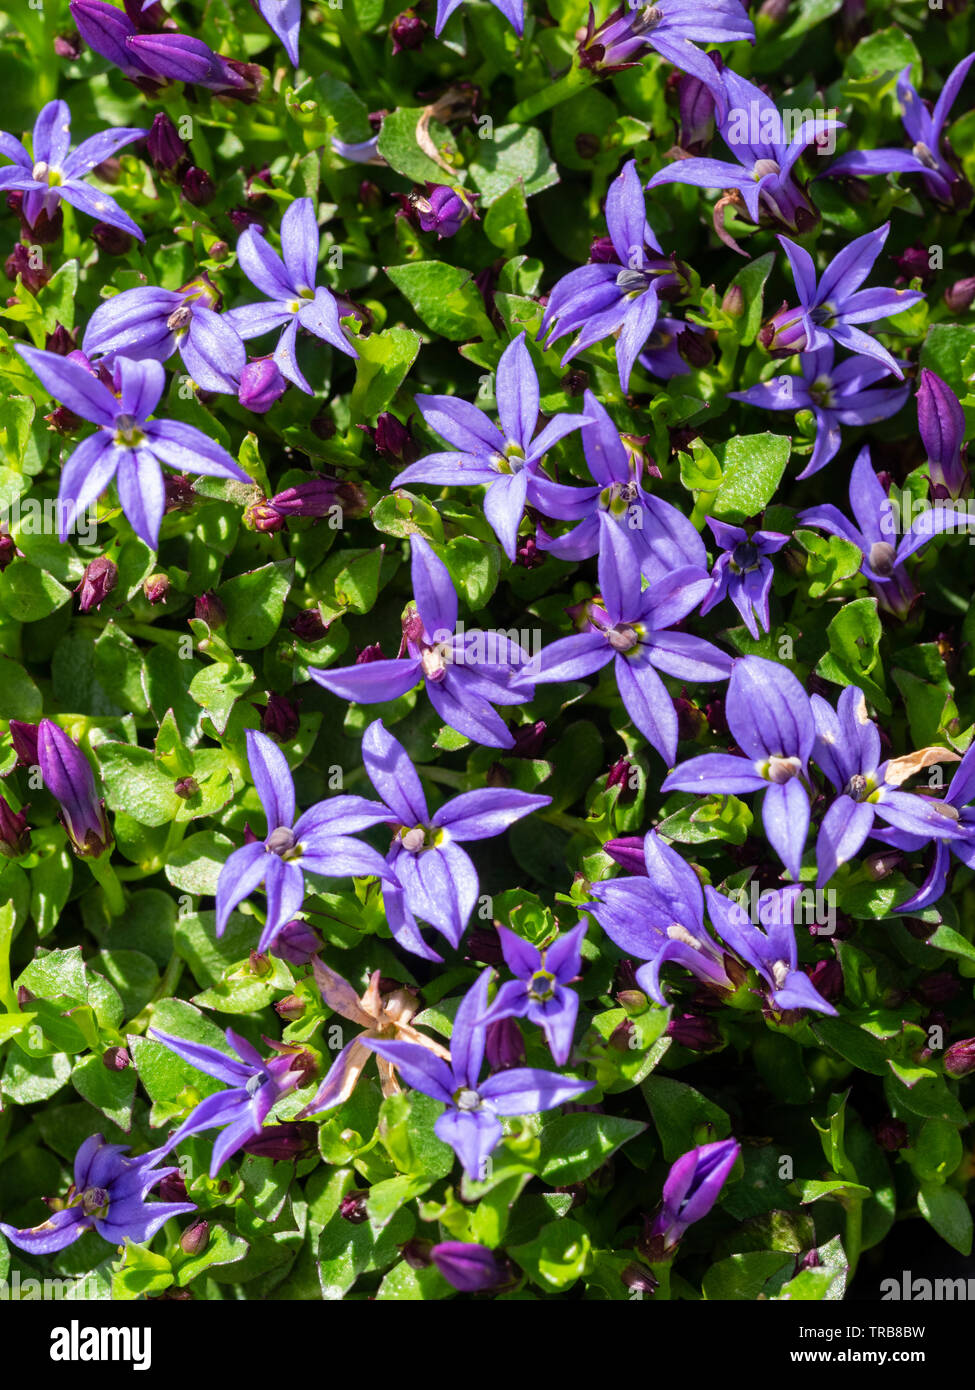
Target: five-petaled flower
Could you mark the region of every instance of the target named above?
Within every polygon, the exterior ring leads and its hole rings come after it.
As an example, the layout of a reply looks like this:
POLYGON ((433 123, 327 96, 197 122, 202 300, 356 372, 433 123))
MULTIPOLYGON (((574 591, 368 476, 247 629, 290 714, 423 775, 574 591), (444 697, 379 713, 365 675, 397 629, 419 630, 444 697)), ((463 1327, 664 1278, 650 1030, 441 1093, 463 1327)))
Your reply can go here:
POLYGON ((189 474, 251 481, 223 447, 191 425, 152 418, 165 386, 165 371, 158 361, 137 362, 118 356, 113 363, 114 392, 94 372, 76 359, 18 344, 17 349, 49 394, 81 418, 99 427, 76 448, 62 468, 58 498, 61 521, 60 539, 64 542, 75 518, 95 501, 114 479, 120 505, 137 536, 155 551, 167 498, 161 464, 189 474))
POLYGON ((579 975, 581 964, 581 946, 587 925, 581 921, 574 929, 539 948, 502 926, 498 928, 504 959, 515 979, 502 985, 482 1021, 486 1025, 508 1018, 523 1018, 542 1029, 556 1065, 563 1066, 568 1062, 579 1005, 578 995, 567 986, 579 975))
POLYGON ((591 1082, 573 1080, 543 1069, 515 1067, 481 1080, 485 1048, 485 1025, 481 1021, 487 1009, 487 992, 492 971, 488 967, 464 996, 456 1013, 451 1034, 450 1064, 416 1043, 369 1040, 366 1045, 397 1068, 404 1083, 442 1103, 446 1108, 433 1125, 437 1136, 454 1149, 470 1179, 483 1179, 486 1161, 502 1137, 501 1116, 526 1116, 574 1101, 591 1088, 591 1082))
POLYGON ((0 190, 23 192, 23 218, 32 227, 43 213, 49 218, 54 214, 61 199, 100 222, 105 222, 144 241, 143 232, 109 194, 89 186, 84 180, 92 171, 126 145, 147 135, 144 128, 118 128, 106 130, 85 140, 71 151, 71 114, 65 101, 54 100, 42 108, 33 127, 32 154, 12 135, 0 131, 0 153, 14 162, 0 171, 0 190))
POLYGON ((515 558, 518 530, 527 504, 544 505, 537 491, 538 481, 547 481, 537 471, 546 454, 559 440, 586 423, 586 416, 564 413, 557 414, 536 434, 540 408, 540 392, 537 375, 521 332, 502 353, 496 372, 496 392, 501 429, 481 409, 456 397, 421 395, 414 399, 428 426, 454 447, 454 451, 430 454, 410 465, 393 479, 393 488, 420 481, 449 487, 465 484, 488 485, 483 502, 484 513, 510 560, 515 558))
POLYGON ((97 1132, 82 1143, 74 1159, 74 1181, 65 1200, 46 1220, 34 1228, 18 1229, 0 1222, 0 1230, 12 1244, 32 1255, 50 1255, 65 1248, 91 1228, 113 1245, 123 1245, 127 1239, 136 1243, 148 1242, 170 1218, 197 1210, 192 1202, 147 1202, 148 1193, 167 1177, 179 1171, 174 1167, 156 1167, 168 1150, 162 1147, 135 1158, 126 1157, 128 1146, 109 1144, 97 1132))
POLYGON ((216 898, 216 930, 222 936, 232 911, 263 882, 267 898, 267 913, 258 948, 262 952, 271 948, 277 936, 303 904, 305 871, 329 877, 387 875, 386 864, 377 851, 353 838, 354 833, 386 820, 386 807, 358 796, 342 795, 317 803, 296 819, 295 788, 288 762, 280 748, 265 733, 247 730, 247 751, 251 774, 266 817, 267 829, 264 840, 256 840, 232 852, 220 872, 216 898))
POLYGON ((774 574, 772 563, 768 557, 781 549, 789 540, 788 536, 777 532, 754 531, 750 536, 743 528, 709 518, 708 524, 721 550, 712 570, 712 587, 701 603, 700 612, 706 614, 725 598, 730 598, 739 612, 753 638, 758 639, 761 631, 769 632, 769 600, 774 574))

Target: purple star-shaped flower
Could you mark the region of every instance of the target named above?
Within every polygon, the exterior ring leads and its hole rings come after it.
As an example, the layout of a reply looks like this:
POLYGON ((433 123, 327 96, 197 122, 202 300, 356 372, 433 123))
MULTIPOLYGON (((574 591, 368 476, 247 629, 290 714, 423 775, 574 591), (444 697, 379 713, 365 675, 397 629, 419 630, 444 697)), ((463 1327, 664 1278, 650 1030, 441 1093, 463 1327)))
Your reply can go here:
POLYGON ((831 340, 824 347, 800 355, 800 374, 779 376, 753 386, 744 391, 727 393, 729 398, 771 411, 812 411, 817 429, 815 444, 807 466, 796 476, 800 480, 812 476, 834 458, 841 445, 841 426, 864 426, 889 418, 906 402, 910 389, 909 384, 881 389, 869 389, 890 373, 886 363, 858 356, 849 358, 834 367, 835 348, 831 340))
POLYGON ((168 1150, 159 1148, 136 1158, 127 1158, 128 1146, 108 1144, 101 1134, 94 1134, 84 1141, 76 1153, 74 1164, 74 1180, 65 1205, 34 1228, 18 1229, 0 1222, 0 1231, 18 1248, 37 1256, 55 1253, 70 1245, 87 1230, 93 1229, 112 1245, 122 1245, 127 1238, 136 1243, 147 1242, 172 1217, 197 1210, 193 1203, 147 1202, 147 1195, 162 1180, 178 1171, 175 1167, 159 1168, 155 1166, 168 1150))
POLYGON ((739 612, 753 638, 758 639, 761 631, 769 632, 769 601, 774 575, 773 567, 769 556, 779 551, 790 539, 785 534, 755 530, 751 536, 742 528, 708 518, 707 522, 722 552, 715 562, 712 573, 712 587, 701 604, 700 611, 703 616, 725 598, 730 598, 739 612))
POLYGON ((581 679, 613 662, 620 696, 635 725, 670 766, 677 755, 678 723, 673 701, 657 671, 688 681, 723 681, 732 671, 732 659, 711 643, 689 633, 668 630, 694 610, 711 586, 706 572, 694 567, 680 568, 642 592, 639 564, 622 528, 600 512, 601 537, 598 569, 602 604, 589 604, 588 631, 556 641, 543 649, 515 677, 516 688, 581 679))
POLYGON ((712 1210, 740 1152, 740 1145, 733 1139, 703 1145, 691 1150, 673 1164, 664 1185, 662 1206, 648 1232, 651 1242, 660 1242, 664 1253, 669 1252, 679 1243, 689 1226, 700 1220, 712 1210))
POLYGON ((947 78, 933 110, 920 97, 910 81, 911 64, 901 72, 897 86, 904 128, 912 144, 911 150, 891 148, 852 151, 841 156, 819 177, 846 175, 866 176, 899 172, 920 174, 929 195, 941 205, 963 210, 971 200, 971 187, 955 166, 943 132, 951 109, 975 57, 975 52, 961 60, 947 78))
POLYGON ((258 949, 263 952, 271 948, 278 934, 300 908, 304 898, 304 871, 331 877, 387 875, 386 863, 376 851, 354 839, 352 835, 387 818, 386 807, 357 796, 341 795, 318 803, 296 819, 295 790, 291 772, 282 750, 261 732, 247 730, 248 765, 267 819, 267 836, 233 851, 221 869, 216 894, 216 927, 218 936, 224 932, 231 912, 263 882, 267 898, 267 914, 258 949))
POLYGON ((297 334, 299 326, 348 356, 359 357, 341 329, 337 299, 326 287, 316 286, 320 236, 311 198, 300 198, 291 204, 282 217, 280 234, 282 255, 278 256, 257 226, 248 226, 237 241, 238 264, 250 282, 269 298, 262 302, 233 309, 223 317, 244 341, 285 326, 272 356, 283 375, 308 394, 315 394, 299 368, 296 355, 297 334))
POLYGON ((857 524, 848 521, 833 504, 824 504, 798 513, 799 524, 819 528, 849 541, 860 549, 863 559, 860 569, 884 609, 901 617, 907 616, 918 594, 904 566, 905 561, 942 531, 968 529, 973 519, 966 514, 937 505, 918 514, 897 541, 899 521, 887 492, 871 466, 869 447, 863 447, 851 472, 849 493, 850 503, 857 524))
POLYGON ((48 393, 80 417, 99 427, 77 446, 62 468, 58 497, 59 515, 62 519, 60 538, 63 543, 77 515, 95 502, 114 479, 121 508, 139 538, 155 551, 165 506, 165 489, 161 464, 195 476, 205 475, 251 482, 248 476, 222 447, 195 428, 181 422, 152 419, 165 385, 165 371, 157 361, 136 362, 119 356, 113 364, 115 393, 84 365, 73 358, 18 344, 16 351, 28 363, 48 393))
POLYGON ((532 1068, 511 1068, 480 1081, 485 1049, 485 1026, 481 1021, 487 1009, 487 994, 491 971, 488 967, 463 998, 455 1016, 451 1038, 451 1060, 449 1064, 417 1043, 369 1041, 364 1044, 396 1066, 401 1077, 409 1086, 443 1103, 446 1108, 433 1125, 437 1136, 455 1150, 469 1178, 482 1180, 487 1159, 504 1133, 499 1116, 520 1116, 544 1111, 572 1101, 592 1088, 590 1082, 569 1080, 556 1073, 532 1068))
POLYGON ((753 967, 767 984, 769 1001, 777 1011, 810 1010, 836 1016, 837 1010, 820 996, 806 973, 799 970, 794 921, 797 900, 804 891, 798 884, 763 893, 759 907, 760 925, 752 921, 745 906, 708 886, 704 889, 710 919, 716 933, 740 960, 753 967))
POLYGON ((636 554, 642 572, 651 583, 684 566, 706 569, 707 557, 704 542, 693 524, 675 507, 643 490, 641 483, 642 458, 630 455, 609 415, 590 390, 585 391, 583 407, 589 422, 581 430, 582 447, 596 486, 576 488, 545 481, 539 487, 539 504, 547 516, 580 522, 569 533, 555 540, 539 529, 537 546, 564 560, 582 560, 594 555, 599 551, 602 516, 617 524, 636 554))
POLYGON ((728 99, 720 72, 695 43, 755 42, 754 26, 740 0, 659 0, 652 5, 640 5, 631 0, 621 5, 597 28, 591 4, 587 31, 579 46, 580 65, 604 73, 619 71, 630 66, 650 47, 680 71, 691 74, 709 89, 719 109, 723 110, 728 99))
POLYGON ((377 719, 367 728, 362 740, 363 761, 372 784, 386 806, 384 818, 396 827, 387 862, 390 871, 382 885, 388 925, 399 943, 415 954, 437 962, 443 959, 424 944, 415 920, 418 916, 441 932, 456 950, 477 901, 479 889, 477 872, 461 843, 495 837, 525 816, 550 804, 551 797, 502 788, 489 788, 460 794, 430 814, 419 776, 402 746, 377 719))
MULTIPOLYGON (((758 225, 762 215, 801 234, 817 222, 818 213, 792 175, 795 163, 808 145, 844 124, 834 119, 813 118, 805 121, 791 132, 774 102, 762 90, 726 67, 718 77, 725 89, 727 110, 718 112, 720 136, 737 163, 705 157, 678 159, 653 175, 647 185, 647 190, 674 183, 739 192, 750 219, 758 225)), ((723 241, 740 250, 723 229, 724 198, 715 207, 715 227, 723 241)), ((708 60, 712 81, 718 76, 708 60)))
POLYGON ((174 292, 150 285, 124 291, 99 306, 88 321, 81 349, 90 359, 122 355, 137 361, 153 360, 165 363, 177 350, 190 377, 201 390, 236 394, 247 359, 244 344, 234 329, 214 310, 220 296, 203 277, 174 292))
POLYGON ((276 1053, 266 1061, 247 1040, 231 1029, 226 1030, 226 1039, 238 1060, 221 1050, 149 1028, 148 1035, 195 1068, 226 1083, 229 1088, 204 1098, 167 1141, 165 1153, 177 1147, 184 1138, 210 1128, 225 1127, 214 1143, 211 1157, 210 1176, 214 1178, 226 1160, 249 1140, 260 1133, 264 1120, 277 1100, 305 1082, 310 1068, 310 1055, 297 1046, 271 1043, 276 1053))
POLYGON ((446 724, 476 742, 491 747, 512 748, 516 740, 492 705, 522 705, 531 697, 520 684, 516 691, 510 682, 514 672, 529 661, 525 651, 504 634, 468 628, 458 632, 458 600, 446 567, 420 535, 411 536, 412 579, 416 607, 403 622, 403 645, 409 655, 326 670, 309 670, 314 681, 341 698, 364 704, 382 703, 403 695, 423 680, 431 702, 446 724))
POLYGON ((724 705, 728 726, 742 754, 712 753, 693 758, 669 773, 661 790, 743 795, 764 790, 763 823, 770 844, 794 879, 798 879, 803 850, 809 826, 808 764, 816 733, 808 695, 788 667, 752 654, 735 661, 724 705))
MULTIPOLYGON (((873 829, 876 815, 898 831, 927 843, 932 839, 973 842, 971 832, 964 828, 956 804, 947 798, 943 801, 900 790, 901 783, 927 763, 923 756, 881 761, 881 739, 875 723, 869 718, 863 691, 848 685, 841 693, 835 710, 818 694, 811 698, 817 736, 813 757, 839 794, 823 816, 817 840, 818 887, 828 882, 839 867, 855 855, 873 829)), ((954 760, 958 756, 945 749, 923 751, 938 761, 954 760)))
POLYGON ((516 980, 503 984, 481 1022, 486 1025, 507 1018, 522 1018, 542 1029, 556 1065, 564 1066, 569 1058, 579 1005, 578 995, 568 986, 581 970, 581 945, 587 926, 581 921, 574 929, 556 938, 540 949, 503 926, 498 928, 504 960, 516 980))
POLYGON ((42 212, 51 218, 62 199, 98 221, 107 222, 144 242, 144 234, 109 194, 89 186, 84 180, 93 170, 123 147, 149 134, 145 128, 117 128, 104 131, 84 141, 71 151, 71 113, 65 101, 55 100, 42 107, 34 126, 31 156, 19 139, 0 131, 0 153, 14 162, 0 171, 0 190, 23 192, 23 218, 33 227, 42 212))
POLYGON ((615 259, 602 260, 571 271, 558 282, 549 295, 538 336, 539 340, 548 331, 545 347, 572 333, 578 334, 561 361, 565 364, 580 352, 616 332, 616 350, 619 382, 626 393, 634 362, 654 328, 659 312, 659 289, 676 285, 673 261, 664 256, 646 217, 645 198, 634 160, 630 160, 610 186, 606 199, 606 223, 615 259))
POLYGON ((428 426, 454 447, 454 451, 430 454, 410 465, 392 480, 393 489, 417 481, 443 486, 486 485, 488 489, 483 501, 484 513, 510 561, 515 559, 518 531, 527 503, 538 504, 538 468, 548 451, 564 436, 586 423, 585 416, 562 413, 555 415, 536 436, 540 405, 538 378, 521 332, 502 353, 496 372, 496 392, 501 429, 480 408, 452 396, 418 395, 415 401, 428 426))
MULTIPOLYGON (((524 31, 524 0, 491 0, 492 4, 511 24, 518 36, 522 38, 524 31)), ((447 21, 457 8, 462 4, 464 0, 437 0, 437 12, 435 30, 435 36, 439 37, 447 21)))
POLYGON ((651 829, 643 841, 644 873, 591 884, 593 903, 583 904, 611 939, 626 954, 649 962, 636 971, 636 980, 642 990, 660 1005, 667 1005, 659 979, 663 965, 671 961, 683 966, 702 982, 731 991, 734 987, 726 972, 723 952, 711 937, 704 926, 704 901, 700 879, 691 866, 651 829))
MULTIPOLYGON (((917 913, 936 903, 945 892, 951 852, 968 868, 975 868, 975 786, 975 743, 969 748, 955 770, 951 783, 941 802, 932 804, 952 807, 958 815, 959 838, 935 840, 935 852, 932 865, 920 889, 907 900, 896 907, 899 913, 917 913)), ((893 828, 885 831, 872 830, 872 835, 899 850, 910 853, 922 849, 928 841, 928 835, 915 836, 893 828)))
POLYGON ((924 298, 920 291, 879 288, 860 290, 889 234, 890 223, 853 241, 835 256, 819 278, 810 252, 782 235, 778 238, 791 264, 800 306, 783 308, 764 325, 758 338, 769 351, 805 352, 823 348, 830 339, 854 353, 881 361, 898 380, 903 380, 903 372, 891 353, 876 340, 855 325, 898 315, 924 298))

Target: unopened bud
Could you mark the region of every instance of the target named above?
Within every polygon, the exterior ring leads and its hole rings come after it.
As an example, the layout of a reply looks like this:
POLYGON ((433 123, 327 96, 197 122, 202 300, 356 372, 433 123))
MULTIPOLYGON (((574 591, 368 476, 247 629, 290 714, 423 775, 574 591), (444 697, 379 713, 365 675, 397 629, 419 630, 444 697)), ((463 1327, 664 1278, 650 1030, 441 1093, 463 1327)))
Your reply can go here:
POLYGON ((200 790, 199 785, 195 778, 191 776, 187 776, 177 780, 174 786, 174 793, 182 800, 189 800, 198 795, 200 790))
POLYGON ((280 1018, 289 1022, 299 1020, 306 1011, 307 1003, 305 999, 296 994, 291 994, 273 1004, 275 1009, 280 1018))
POLYGON ((111 256, 119 257, 129 254, 134 244, 133 236, 123 229, 106 222, 97 222, 91 227, 90 234, 92 239, 102 252, 111 256))
POLYGON ((214 590, 207 590, 196 599, 194 607, 194 616, 206 623, 209 628, 214 629, 221 628, 226 622, 227 616, 224 604, 214 590))
POLYGON ((74 592, 79 595, 79 611, 86 614, 93 608, 97 609, 117 584, 118 570, 114 562, 106 557, 99 557, 89 563, 79 584, 74 592))
POLYGON ((731 285, 722 299, 721 310, 732 318, 740 318, 744 313, 746 308, 744 293, 741 287, 737 285, 731 285))
POLYGON ((268 702, 262 713, 262 731, 282 743, 292 740, 298 734, 300 722, 297 704, 285 696, 271 693, 268 698, 268 702))
POLYGON ((254 976, 262 977, 272 973, 273 969, 272 964, 267 955, 260 953, 254 949, 249 953, 248 962, 250 971, 254 976))
POLYGON ((156 573, 148 577, 143 584, 143 593, 148 602, 153 605, 167 601, 171 587, 171 582, 166 574, 156 573))
POLYGON ((348 1222, 355 1225, 361 1224, 368 1219, 368 1215, 366 1203, 368 1195, 368 1191, 353 1190, 344 1195, 340 1200, 339 1209, 340 1215, 348 1222))
POLYGON ((102 1056, 102 1062, 107 1070, 115 1072, 125 1071, 132 1063, 128 1050, 123 1046, 113 1046, 106 1049, 102 1056))
POLYGON ((207 206, 216 197, 216 187, 212 178, 206 171, 196 166, 191 166, 184 175, 181 184, 182 195, 192 206, 199 207, 207 206))
POLYGON ((646 1012, 649 1006, 649 1002, 645 993, 639 990, 622 990, 617 995, 617 1001, 629 1018, 636 1017, 646 1012))
POLYGON ((209 1242, 209 1224, 205 1219, 201 1219, 188 1226, 182 1233, 179 1240, 179 1246, 184 1253, 190 1255, 197 1255, 206 1249, 209 1242))
POLYGON ((970 1038, 951 1045, 944 1054, 943 1063, 946 1074, 954 1078, 962 1078, 975 1072, 975 1038, 970 1038))
POLYGON ((957 281, 944 292, 944 303, 952 314, 961 314, 967 311, 975 299, 975 276, 970 276, 957 281))

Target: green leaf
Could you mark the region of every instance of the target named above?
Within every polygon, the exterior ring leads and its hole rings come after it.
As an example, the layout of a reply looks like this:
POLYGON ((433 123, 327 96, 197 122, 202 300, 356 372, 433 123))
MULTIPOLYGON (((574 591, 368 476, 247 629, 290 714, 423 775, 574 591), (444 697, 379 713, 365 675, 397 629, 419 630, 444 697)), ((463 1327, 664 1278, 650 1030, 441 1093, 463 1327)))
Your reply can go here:
POLYGON ((725 1111, 687 1084, 654 1074, 640 1084, 653 1116, 654 1124, 660 1136, 665 1159, 672 1162, 696 1145, 707 1141, 727 1138, 731 1131, 731 1121, 725 1111))
POLYGON ((128 1067, 121 1071, 108 1070, 99 1054, 91 1053, 75 1064, 72 1073, 72 1084, 81 1096, 126 1133, 131 1129, 133 1104, 137 1080, 134 1068, 128 1067))
POLYGON ((229 580, 218 587, 217 593, 227 611, 227 623, 222 635, 230 646, 239 650, 258 650, 267 647, 280 625, 285 602, 294 579, 294 561, 277 561, 229 580))
POLYGON ((506 255, 512 255, 531 238, 531 224, 527 209, 524 186, 520 182, 515 184, 491 204, 484 219, 484 231, 489 241, 506 255))
POLYGON ((923 1217, 943 1239, 963 1256, 971 1255, 973 1236, 973 1221, 972 1214, 962 1194, 954 1188, 935 1183, 926 1183, 921 1186, 918 1195, 918 1207, 923 1217))
POLYGON ((776 1291, 782 1286, 780 1277, 794 1268, 795 1259, 793 1255, 778 1250, 737 1254, 713 1264, 704 1277, 701 1291, 707 1301, 754 1301, 762 1294, 769 1295, 770 1289, 776 1291))
POLYGON ((540 1138, 539 1173, 551 1186, 564 1187, 582 1181, 608 1160, 613 1153, 629 1140, 646 1130, 646 1123, 608 1115, 577 1114, 558 1117, 544 1124, 540 1138))
POLYGON ((769 252, 751 262, 736 274, 730 283, 729 288, 736 287, 741 289, 745 302, 744 314, 738 321, 737 333, 738 341, 745 346, 750 346, 755 340, 763 318, 763 291, 775 260, 775 252, 769 252))
POLYGON ((434 332, 453 341, 464 341, 477 336, 491 341, 495 336, 494 330, 485 312, 482 298, 469 271, 434 260, 386 268, 388 276, 407 299, 426 326, 434 332))
MULTIPOLYGON (((446 183, 445 170, 422 149, 418 139, 418 123, 425 108, 399 108, 385 115, 379 135, 378 152, 396 172, 416 183, 446 183)), ((432 144, 448 162, 459 161, 456 143, 448 129, 435 121, 429 121, 428 132, 432 144)))
POLYGON ((492 140, 481 141, 476 157, 469 166, 469 176, 481 195, 481 207, 488 208, 508 191, 514 183, 520 182, 526 199, 559 182, 559 175, 540 130, 533 126, 524 127, 516 124, 495 128, 492 140))
POLYGON ((112 1282, 112 1299, 120 1301, 128 1301, 160 1293, 173 1283, 173 1272, 169 1259, 134 1243, 126 1236, 124 1254, 120 1264, 113 1267, 112 1282))
POLYGON ((359 356, 356 365, 356 381, 348 404, 353 418, 356 422, 374 421, 379 414, 388 408, 417 357, 421 340, 419 335, 412 330, 401 327, 393 327, 356 340, 356 346, 359 356))
POLYGON ((570 1289, 586 1271, 591 1263, 592 1249, 589 1235, 583 1226, 568 1217, 545 1224, 532 1242, 510 1248, 508 1253, 530 1278, 546 1292, 557 1294, 570 1289))
POLYGON ((717 447, 716 452, 723 469, 723 476, 711 507, 712 514, 723 521, 738 524, 762 511, 773 497, 784 473, 791 451, 790 439, 767 432, 763 434, 733 437, 723 448, 717 447))
POLYGON ((31 623, 47 617, 70 599, 70 592, 47 572, 25 562, 9 565, 0 575, 0 605, 16 622, 31 623))

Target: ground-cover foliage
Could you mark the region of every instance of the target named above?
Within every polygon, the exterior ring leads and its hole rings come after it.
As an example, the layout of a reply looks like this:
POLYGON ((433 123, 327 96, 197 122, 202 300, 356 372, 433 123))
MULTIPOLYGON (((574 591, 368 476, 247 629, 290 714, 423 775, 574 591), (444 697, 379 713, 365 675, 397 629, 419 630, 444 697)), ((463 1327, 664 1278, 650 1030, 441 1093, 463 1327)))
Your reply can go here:
POLYGON ((427 0, 401 13, 397 0, 32 0, 0 14, 0 218, 7 274, 0 346, 0 1280, 59 1277, 104 1298, 755 1300, 881 1297, 894 1221, 933 1236, 935 1269, 971 1252, 975 1043, 975 685, 971 483, 965 441, 975 419, 974 38, 965 5, 839 0, 675 0, 611 11, 574 0, 427 0))

